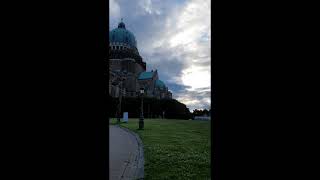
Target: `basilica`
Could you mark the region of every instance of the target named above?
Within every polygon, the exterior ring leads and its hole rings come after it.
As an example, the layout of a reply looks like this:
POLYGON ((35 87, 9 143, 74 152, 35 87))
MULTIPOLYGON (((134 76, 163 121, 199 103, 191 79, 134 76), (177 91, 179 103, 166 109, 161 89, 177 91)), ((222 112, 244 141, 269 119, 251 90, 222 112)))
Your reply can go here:
POLYGON ((113 97, 138 97, 140 92, 140 88, 144 90, 144 97, 150 97, 160 99, 172 99, 172 93, 168 89, 164 82, 159 79, 158 71, 156 70, 146 71, 146 62, 144 62, 138 51, 137 44, 135 37, 129 30, 127 30, 124 23, 120 21, 118 27, 109 32, 109 59, 105 61, 109 64, 109 94, 113 97))

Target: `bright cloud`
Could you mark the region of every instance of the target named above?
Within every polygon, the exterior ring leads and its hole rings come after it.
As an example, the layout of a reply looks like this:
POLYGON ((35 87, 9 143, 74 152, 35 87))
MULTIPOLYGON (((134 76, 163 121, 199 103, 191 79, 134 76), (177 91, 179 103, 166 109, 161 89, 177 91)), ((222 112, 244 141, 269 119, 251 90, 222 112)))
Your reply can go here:
POLYGON ((110 14, 110 18, 113 19, 118 19, 120 16, 120 7, 118 3, 117 4, 116 0, 110 0, 109 2, 110 12, 109 10, 110 14))
POLYGON ((193 66, 192 66, 189 68, 184 70, 183 72, 182 81, 184 85, 191 86, 191 88, 186 90, 194 90, 197 88, 201 88, 210 87, 211 80, 210 79, 210 68, 208 71, 208 68, 201 68, 193 66))

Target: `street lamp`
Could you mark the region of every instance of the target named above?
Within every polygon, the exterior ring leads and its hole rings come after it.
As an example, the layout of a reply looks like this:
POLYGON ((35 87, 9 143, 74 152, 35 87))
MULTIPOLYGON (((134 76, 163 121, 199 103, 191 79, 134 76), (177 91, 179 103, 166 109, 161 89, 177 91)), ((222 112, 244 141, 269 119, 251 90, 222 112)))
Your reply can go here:
POLYGON ((123 81, 127 78, 123 78, 125 77, 121 74, 119 80, 119 87, 118 85, 119 89, 119 100, 118 109, 118 113, 117 122, 120 123, 120 119, 122 114, 121 113, 121 109, 122 103, 121 105, 123 92, 124 91, 123 88, 123 81))
POLYGON ((141 112, 139 122, 139 128, 140 130, 144 128, 144 124, 143 109, 143 99, 144 89, 142 88, 140 88, 141 103, 141 112))

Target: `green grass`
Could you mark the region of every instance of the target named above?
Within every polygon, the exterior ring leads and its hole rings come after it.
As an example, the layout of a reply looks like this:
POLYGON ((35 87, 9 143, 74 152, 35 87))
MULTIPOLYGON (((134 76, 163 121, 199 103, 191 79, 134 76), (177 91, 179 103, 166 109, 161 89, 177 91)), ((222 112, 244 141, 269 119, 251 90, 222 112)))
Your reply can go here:
MULTIPOLYGON (((162 179, 210 179, 210 153, 211 149, 210 140, 210 121, 175 120, 155 119, 145 119, 145 126, 144 130, 138 130, 138 119, 129 119, 129 123, 121 123, 120 125, 138 133, 143 142, 144 146, 145 170, 145 180, 162 179)), ((112 124, 116 123, 116 119, 112 119, 112 124)))

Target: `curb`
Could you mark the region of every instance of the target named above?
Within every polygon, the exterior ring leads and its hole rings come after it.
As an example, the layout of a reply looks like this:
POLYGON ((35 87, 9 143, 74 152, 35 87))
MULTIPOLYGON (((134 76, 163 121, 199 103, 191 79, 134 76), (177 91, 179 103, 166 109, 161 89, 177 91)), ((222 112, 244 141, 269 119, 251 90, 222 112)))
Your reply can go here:
POLYGON ((139 136, 139 135, 125 127, 119 126, 121 125, 115 125, 118 127, 124 130, 130 134, 134 136, 138 143, 138 154, 135 160, 136 168, 137 166, 136 171, 134 176, 134 180, 143 180, 144 178, 144 156, 143 145, 142 141, 139 136))

